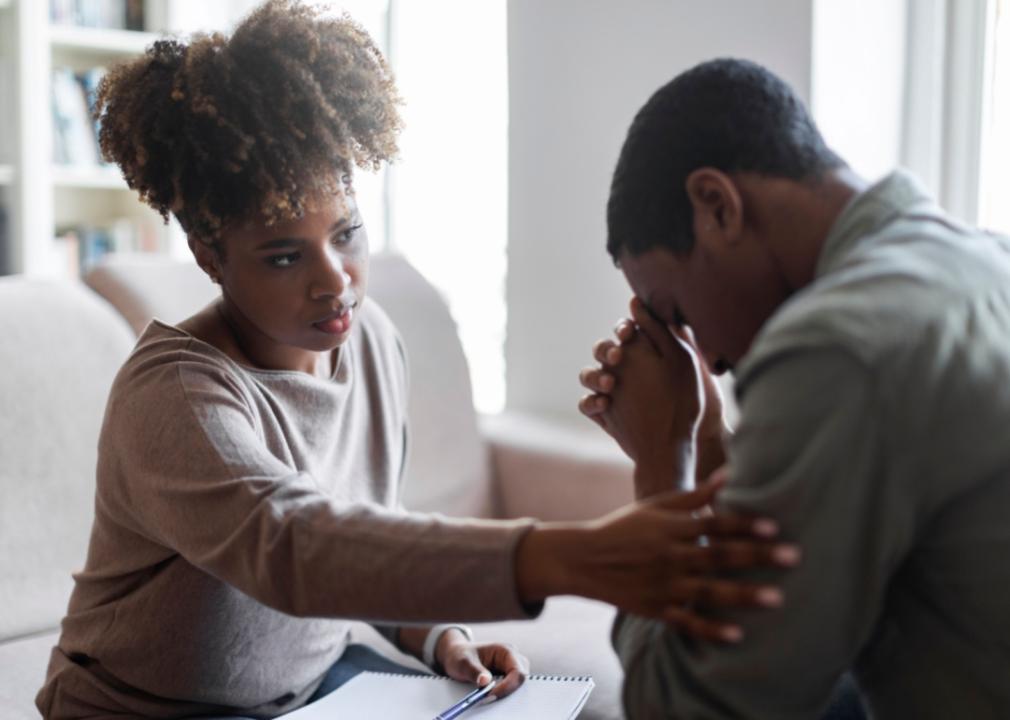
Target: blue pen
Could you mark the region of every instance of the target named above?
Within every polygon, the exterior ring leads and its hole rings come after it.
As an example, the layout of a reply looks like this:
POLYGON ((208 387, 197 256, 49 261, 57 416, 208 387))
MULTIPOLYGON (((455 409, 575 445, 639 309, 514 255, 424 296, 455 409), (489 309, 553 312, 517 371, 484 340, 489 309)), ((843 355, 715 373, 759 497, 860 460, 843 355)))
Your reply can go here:
POLYGON ((499 679, 492 679, 488 684, 471 692, 455 704, 435 717, 434 720, 452 720, 460 715, 467 710, 473 707, 487 696, 496 685, 499 679))

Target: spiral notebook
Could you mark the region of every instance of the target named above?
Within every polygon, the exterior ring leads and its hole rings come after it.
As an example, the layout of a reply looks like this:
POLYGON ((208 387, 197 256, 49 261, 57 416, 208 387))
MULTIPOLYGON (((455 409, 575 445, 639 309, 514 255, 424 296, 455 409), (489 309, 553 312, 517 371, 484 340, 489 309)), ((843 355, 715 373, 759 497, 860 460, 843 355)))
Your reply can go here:
MULTIPOLYGON (((363 672, 334 692, 311 704, 284 716, 284 720, 344 720, 360 718, 381 718, 385 720, 431 720, 473 690, 474 686, 435 676, 417 676, 383 673, 363 672)), ((504 699, 475 707, 466 711, 460 720, 500 720, 520 718, 524 720, 571 720, 577 717, 595 685, 591 677, 570 677, 531 675, 517 691, 504 699)))

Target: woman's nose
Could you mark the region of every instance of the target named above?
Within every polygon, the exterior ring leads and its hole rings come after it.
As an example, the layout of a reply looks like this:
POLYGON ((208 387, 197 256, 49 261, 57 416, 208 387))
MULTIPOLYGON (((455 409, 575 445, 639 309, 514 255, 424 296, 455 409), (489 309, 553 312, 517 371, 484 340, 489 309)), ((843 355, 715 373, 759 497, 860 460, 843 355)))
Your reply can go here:
POLYGON ((310 286, 310 297, 314 300, 335 297, 340 297, 351 282, 351 278, 342 259, 334 253, 325 253, 325 259, 321 261, 310 286))

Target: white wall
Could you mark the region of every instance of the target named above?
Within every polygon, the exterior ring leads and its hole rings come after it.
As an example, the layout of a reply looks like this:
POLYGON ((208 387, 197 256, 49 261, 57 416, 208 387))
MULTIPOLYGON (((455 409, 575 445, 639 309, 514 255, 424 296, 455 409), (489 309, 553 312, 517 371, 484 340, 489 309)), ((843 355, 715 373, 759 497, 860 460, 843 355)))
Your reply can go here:
POLYGON ((508 328, 506 344, 507 406, 577 422, 578 369, 588 363, 591 344, 607 332, 625 311, 631 294, 605 252, 605 207, 611 173, 631 118, 652 92, 683 70, 703 60, 728 54, 761 62, 790 82, 804 99, 810 98, 812 0, 551 0, 509 0, 509 75, 510 91, 508 328))
MULTIPOLYGON (((811 92, 811 110, 828 144, 845 159, 855 171, 872 180, 882 177, 900 164, 904 125, 907 0, 813 0, 813 58, 811 92)), ((921 121, 912 125, 919 128, 921 121)), ((932 58, 915 58, 920 61, 932 58)))

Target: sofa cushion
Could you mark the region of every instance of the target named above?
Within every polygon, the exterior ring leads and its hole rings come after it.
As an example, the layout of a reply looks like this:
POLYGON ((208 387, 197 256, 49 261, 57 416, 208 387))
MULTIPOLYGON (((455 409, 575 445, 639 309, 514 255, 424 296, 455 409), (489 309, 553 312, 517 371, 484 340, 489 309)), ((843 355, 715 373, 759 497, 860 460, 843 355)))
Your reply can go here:
MULTIPOLYGON (((401 334, 407 350, 410 379, 410 456, 403 502, 411 510, 436 511, 455 516, 485 516, 495 513, 487 448, 481 438, 473 408, 469 372, 455 326, 443 297, 401 255, 376 253, 371 260, 368 296, 388 313, 401 334)), ((86 276, 85 281, 124 315, 138 334, 154 316, 173 325, 198 311, 216 296, 217 290, 193 262, 172 261, 147 255, 111 256, 86 276)))
POLYGON ((193 261, 174 261, 152 254, 111 254, 104 257, 101 263, 88 272, 84 279, 86 284, 110 303, 124 316, 136 335, 140 335, 153 318, 174 324, 187 318, 210 303, 219 293, 218 289, 193 261))
POLYGON ((0 418, 0 561, 0 640, 55 627, 64 613, 72 584, 71 573, 83 566, 93 512, 97 438, 111 381, 135 343, 131 331, 120 315, 79 283, 59 283, 15 277, 0 279, 0 397, 4 405, 0 418))
POLYGON ((473 404, 468 368, 453 319, 443 298, 433 286, 400 255, 387 254, 373 256, 369 281, 369 296, 386 310, 402 336, 408 355, 410 379, 409 409, 411 444, 404 503, 411 510, 435 511, 458 516, 488 516, 497 513, 493 502, 489 455, 479 430, 473 404))
POLYGON ((8 642, 0 643, 0 706, 4 720, 38 720, 40 715, 33 701, 44 680, 51 650, 58 640, 58 631, 50 631, 45 633, 31 636, 8 642))

